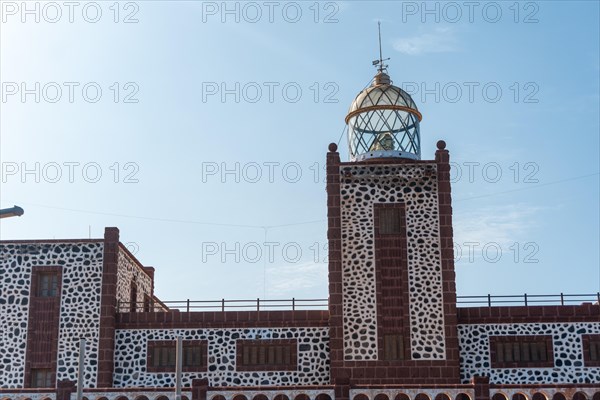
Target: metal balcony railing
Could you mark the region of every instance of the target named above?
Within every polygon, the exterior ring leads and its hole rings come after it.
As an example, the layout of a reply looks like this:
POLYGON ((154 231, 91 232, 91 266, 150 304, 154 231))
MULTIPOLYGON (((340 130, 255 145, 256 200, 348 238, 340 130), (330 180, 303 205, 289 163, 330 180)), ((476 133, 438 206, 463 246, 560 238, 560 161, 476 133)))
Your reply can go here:
MULTIPOLYGON (((169 310, 178 310, 183 312, 204 311, 253 311, 298 310, 326 310, 328 306, 328 299, 258 299, 242 300, 190 300, 154 302, 119 302, 117 306, 118 312, 157 312, 169 310)), ((571 294, 541 295, 535 294, 503 295, 457 296, 457 307, 496 306, 529 306, 552 305, 578 305, 584 303, 600 304, 600 292, 591 294, 571 294)))
MULTIPOLYGON (((170 310, 178 310, 183 312, 204 311, 253 311, 298 310, 326 310, 328 307, 328 299, 281 299, 277 300, 256 298, 258 299, 238 300, 201 300, 197 301, 188 299, 180 301, 164 301, 161 303, 170 310)), ((133 303, 129 302, 119 302, 118 307, 118 312, 132 312, 135 303, 135 311, 139 312, 156 310, 156 306, 140 302, 133 303)))
POLYGON ((578 305, 584 303, 600 303, 600 292, 592 294, 564 294, 564 293, 548 295, 530 294, 525 293, 518 295, 498 295, 470 296, 457 296, 457 305, 465 307, 474 306, 529 306, 552 305, 578 305))

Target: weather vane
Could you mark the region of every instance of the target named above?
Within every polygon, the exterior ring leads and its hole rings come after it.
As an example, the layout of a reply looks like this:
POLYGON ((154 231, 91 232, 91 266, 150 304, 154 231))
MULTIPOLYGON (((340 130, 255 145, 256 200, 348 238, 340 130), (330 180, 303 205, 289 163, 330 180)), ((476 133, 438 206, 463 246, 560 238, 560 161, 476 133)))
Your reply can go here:
POLYGON ((382 53, 381 36, 381 27, 380 29, 381 24, 379 20, 378 23, 379 43, 379 51, 380 55, 379 59, 372 62, 373 66, 377 66, 379 72, 382 72, 387 69, 387 65, 384 64, 384 61, 390 60, 390 58, 383 59, 382 53))

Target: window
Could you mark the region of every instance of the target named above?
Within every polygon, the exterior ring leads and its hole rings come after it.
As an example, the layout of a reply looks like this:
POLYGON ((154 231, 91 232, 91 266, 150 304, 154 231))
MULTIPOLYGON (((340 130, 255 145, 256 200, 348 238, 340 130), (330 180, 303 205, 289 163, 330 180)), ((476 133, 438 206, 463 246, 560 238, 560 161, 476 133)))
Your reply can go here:
POLYGON ((552 340, 551 336, 514 336, 510 337, 490 337, 492 368, 516 366, 522 366, 549 367, 553 366, 552 347, 552 340))
POLYGON ((516 342, 512 343, 504 343, 498 342, 496 345, 496 360, 499 362, 522 362, 526 363, 528 362, 547 361, 547 350, 545 342, 524 342, 520 343, 516 342))
MULTIPOLYGON (((147 363, 149 372, 174 372, 176 367, 176 341, 148 341, 148 361, 147 363)), ((207 365, 206 352, 206 341, 196 340, 184 340, 182 352, 183 357, 182 364, 184 372, 197 372, 205 370, 207 365)))
POLYGON ((36 388, 50 388, 54 387, 52 380, 52 370, 44 368, 38 368, 36 369, 31 369, 31 387, 36 388))
POLYGON ((152 367, 176 367, 176 348, 172 346, 157 346, 152 349, 153 355, 152 367))
POLYGON ((383 339, 384 343, 384 360, 392 361, 399 360, 404 360, 404 350, 403 335, 384 335, 383 339))
POLYGON ((589 359, 592 361, 600 361, 600 340, 596 340, 598 341, 592 341, 590 342, 589 353, 589 359))
POLYGON ((241 371, 264 370, 297 370, 297 344, 296 340, 237 340, 237 369, 241 371))
POLYGON ((37 297, 54 297, 58 296, 58 273, 46 272, 42 272, 38 274, 38 278, 37 297))
POLYGON ((584 360, 586 366, 600 367, 600 335, 595 334, 593 335, 582 335, 583 346, 584 360))
POLYGON ((400 234, 402 230, 402 225, 401 221, 402 215, 401 209, 396 207, 392 208, 385 207, 379 209, 379 234, 400 234))

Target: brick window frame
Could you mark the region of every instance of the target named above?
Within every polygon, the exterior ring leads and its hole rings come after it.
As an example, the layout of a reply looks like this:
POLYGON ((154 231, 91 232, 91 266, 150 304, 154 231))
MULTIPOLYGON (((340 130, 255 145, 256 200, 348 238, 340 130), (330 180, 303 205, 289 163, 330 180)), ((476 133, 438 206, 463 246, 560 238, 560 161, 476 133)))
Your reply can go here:
MULTIPOLYGON (((147 372, 175 372, 176 366, 154 366, 154 350, 157 348, 167 348, 172 349, 173 352, 176 352, 176 340, 149 340, 147 346, 147 361, 146 368, 147 372)), ((184 364, 182 368, 182 372, 207 372, 207 356, 208 340, 183 340, 182 343, 184 355, 184 361, 185 359, 186 348, 199 347, 201 354, 201 366, 187 366, 184 364)))
POLYGON ((31 292, 32 297, 41 298, 47 298, 52 299, 59 298, 61 294, 62 282, 62 268, 59 266, 34 266, 32 269, 31 292), (42 281, 43 277, 47 277, 50 276, 55 277, 56 281, 56 291, 54 295, 42 295, 42 281))
POLYGON ((49 387, 54 388, 56 380, 56 362, 58 354, 58 330, 62 289, 62 267, 55 265, 41 265, 32 267, 31 271, 30 298, 28 314, 27 334, 24 377, 24 387, 30 388, 34 382, 34 373, 44 370, 49 370, 52 382, 49 387), (41 296, 41 276, 56 275, 56 293, 52 296, 41 296))
POLYGON ((376 204, 375 209, 376 211, 374 219, 374 225, 376 226, 377 234, 384 236, 391 235, 393 236, 406 235, 405 220, 405 212, 404 203, 392 203, 390 204, 384 204, 387 206, 382 206, 382 204, 376 204))
POLYGON ((51 368, 31 368, 30 388, 54 388, 55 375, 51 368), (44 382, 40 384, 40 381, 44 382))
POLYGON ((298 355, 298 343, 296 339, 273 339, 241 340, 236 340, 236 371, 297 371, 298 367, 297 363, 298 355), (266 360, 270 355, 272 359, 277 348, 282 348, 284 352, 288 352, 285 360, 281 363, 270 362, 266 360), (253 364, 245 362, 244 356, 248 357, 248 354, 253 351, 259 352, 258 358, 265 360, 265 362, 253 364))
POLYGON ((600 334, 582 334, 583 355, 584 363, 586 367, 600 367, 600 334), (594 355, 596 359, 593 358, 594 355))
POLYGON ((528 335, 524 336, 518 335, 513 336, 489 336, 490 350, 490 354, 491 368, 547 368, 554 367, 553 346, 552 336, 548 335, 528 335), (532 361, 498 361, 497 346, 498 344, 506 345, 515 344, 520 346, 519 353, 527 352, 532 344, 540 345, 541 344, 545 346, 545 356, 546 360, 532 361))
POLYGON ((383 337, 383 361, 402 361, 406 359, 406 353, 404 336, 395 334, 385 334, 383 337))

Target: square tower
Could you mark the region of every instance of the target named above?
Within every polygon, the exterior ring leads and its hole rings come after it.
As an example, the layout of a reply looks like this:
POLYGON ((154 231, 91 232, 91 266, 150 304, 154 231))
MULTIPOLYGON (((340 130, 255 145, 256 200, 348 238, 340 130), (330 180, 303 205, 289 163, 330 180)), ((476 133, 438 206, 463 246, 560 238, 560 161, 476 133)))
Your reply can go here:
POLYGON ((349 127, 350 162, 341 162, 336 144, 330 144, 327 159, 327 172, 331 347, 331 368, 333 381, 342 377, 349 378, 351 384, 368 383, 442 384, 459 383, 459 355, 458 351, 449 156, 443 141, 439 141, 434 160, 420 160, 419 123, 421 116, 409 95, 401 89, 392 85, 386 73, 381 69, 371 86, 360 93, 352 105, 346 121, 349 127))

